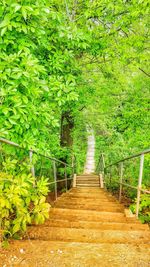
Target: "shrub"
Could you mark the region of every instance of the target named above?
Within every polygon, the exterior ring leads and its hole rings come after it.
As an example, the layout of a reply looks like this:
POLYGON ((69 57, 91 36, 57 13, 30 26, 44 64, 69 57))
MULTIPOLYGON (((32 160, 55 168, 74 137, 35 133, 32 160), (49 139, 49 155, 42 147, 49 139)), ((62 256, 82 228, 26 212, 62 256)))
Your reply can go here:
MULTIPOLYGON (((150 196, 147 194, 141 194, 140 204, 139 211, 139 219, 140 219, 142 223, 150 223, 150 196)), ((135 198, 134 204, 130 205, 130 208, 133 213, 137 212, 136 211, 136 200, 135 198)))
POLYGON ((3 241, 7 240, 9 238, 18 238, 22 233, 26 231, 27 225, 32 223, 39 224, 44 223, 45 219, 49 217, 50 204, 46 202, 46 196, 49 190, 48 187, 48 179, 42 177, 39 181, 35 181, 37 180, 29 174, 22 173, 17 175, 8 174, 4 172, 0 172, 0 223, 2 231, 2 235, 3 241))

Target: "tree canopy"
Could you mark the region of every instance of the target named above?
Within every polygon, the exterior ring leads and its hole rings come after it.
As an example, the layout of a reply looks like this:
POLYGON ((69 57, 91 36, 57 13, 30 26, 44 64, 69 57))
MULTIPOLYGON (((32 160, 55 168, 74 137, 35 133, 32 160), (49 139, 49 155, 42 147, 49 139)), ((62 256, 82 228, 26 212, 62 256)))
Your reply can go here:
MULTIPOLYGON (((0 25, 1 33, 1 89, 0 93, 1 101, 0 117, 1 131, 1 136, 10 139, 28 147, 35 147, 42 151, 48 151, 52 154, 57 154, 60 148, 61 130, 66 132, 65 125, 71 123, 72 125, 71 132, 65 133, 74 137, 74 148, 76 151, 79 136, 85 140, 85 134, 80 133, 88 122, 92 125, 98 137, 98 150, 107 150, 110 145, 116 156, 125 155, 129 149, 134 150, 148 148, 149 124, 149 92, 148 49, 148 15, 149 9, 147 0, 124 0, 82 1, 36 0, 23 0, 18 1, 1 0, 1 21, 0 25)), ((66 135, 62 133, 62 138, 66 135)))

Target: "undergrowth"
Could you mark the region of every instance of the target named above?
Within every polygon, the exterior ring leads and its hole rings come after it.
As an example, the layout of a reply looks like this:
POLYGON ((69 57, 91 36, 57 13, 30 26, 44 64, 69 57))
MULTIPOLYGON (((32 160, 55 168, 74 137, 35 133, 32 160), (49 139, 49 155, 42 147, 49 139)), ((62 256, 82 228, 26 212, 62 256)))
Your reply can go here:
POLYGON ((0 225, 2 236, 3 246, 6 246, 9 238, 14 238, 19 239, 22 234, 26 231, 28 225, 33 223, 38 224, 42 224, 49 216, 50 203, 46 203, 46 197, 49 191, 49 186, 48 179, 41 177, 40 180, 36 180, 36 178, 31 176, 31 174, 24 173, 22 172, 18 174, 13 174, 13 166, 17 163, 14 159, 9 166, 9 174, 6 172, 1 172, 0 175, 0 225))

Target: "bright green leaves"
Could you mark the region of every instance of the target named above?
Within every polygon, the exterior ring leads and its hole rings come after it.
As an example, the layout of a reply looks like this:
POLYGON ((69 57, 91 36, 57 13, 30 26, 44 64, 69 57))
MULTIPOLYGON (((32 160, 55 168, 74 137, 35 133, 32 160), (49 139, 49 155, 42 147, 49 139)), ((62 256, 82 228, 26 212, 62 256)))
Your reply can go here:
MULTIPOLYGON (((118 115, 118 109, 119 101, 123 101, 122 92, 128 88, 125 94, 125 99, 128 94, 129 89, 127 76, 131 79, 131 73, 136 72, 138 68, 147 67, 148 60, 147 55, 148 20, 147 11, 148 1, 125 1, 127 2, 106 0, 102 1, 67 1, 67 7, 64 2, 53 0, 51 4, 48 0, 30 1, 22 1, 22 2, 6 0, 1 10, 1 38, 2 42, 1 65, 2 70, 1 75, 1 93, 2 104, 0 110, 0 125, 2 125, 1 133, 2 137, 6 137, 19 143, 28 144, 28 146, 37 146, 42 150, 50 149, 56 152, 59 144, 60 122, 61 112, 71 110, 75 117, 79 117, 79 111, 94 104, 94 112, 102 114, 108 113, 117 115, 114 120, 110 120, 109 116, 100 115, 97 122, 94 114, 92 119, 94 124, 101 125, 103 131, 110 134, 110 129, 121 131, 126 126, 132 123, 132 118, 138 114, 138 108, 133 114, 127 105, 123 113, 123 121, 118 115), (129 70, 123 76, 124 68, 129 70), (57 144, 57 149, 55 148, 54 144, 57 144)), ((140 119, 135 122, 136 126, 142 121, 142 117, 136 116, 140 119)), ((93 111, 91 106, 91 115, 93 111)))
POLYGON ((33 213, 32 220, 35 221, 36 224, 40 224, 44 223, 45 219, 48 219, 49 215, 48 217, 49 213, 49 204, 44 202, 46 201, 46 199, 43 195, 39 201, 37 200, 35 201, 36 205, 34 209, 33 208, 33 213))
POLYGON ((1 60, 2 72, 1 76, 2 98, 3 99, 0 114, 0 124, 4 126, 1 130, 1 135, 10 139, 17 140, 18 143, 26 142, 32 145, 38 141, 39 147, 50 145, 45 141, 49 136, 50 126, 54 129, 59 127, 60 107, 65 107, 78 100, 78 92, 76 92, 76 83, 77 79, 76 74, 78 70, 75 66, 75 57, 72 49, 80 48, 80 43, 85 39, 83 33, 75 27, 74 31, 72 36, 72 27, 66 25, 64 16, 53 8, 49 9, 49 5, 48 1, 38 1, 36 4, 31 1, 19 3, 16 1, 11 2, 7 0, 8 5, 4 5, 2 11, 2 20, 1 25, 3 42, 2 49, 1 60), (75 71, 75 76, 70 74, 75 71))
MULTIPOLYGON (((38 181, 37 182, 37 186, 36 184, 37 190, 37 192, 38 194, 47 195, 48 191, 48 186, 49 182, 48 184, 48 179, 47 179, 43 177, 38 181)), ((39 201, 41 201, 40 204, 44 202, 43 201, 44 197, 39 201)))
MULTIPOLYGON (((30 224, 33 222, 37 224, 42 223, 46 220, 45 219, 49 217, 49 213, 50 205, 46 201, 46 196, 49 192, 47 179, 43 178, 36 183, 35 178, 31 177, 31 176, 24 173, 19 175, 9 175, 5 173, 0 173, 0 209, 1 227, 3 231, 3 239, 14 236, 17 232, 19 234, 25 231, 28 224, 30 224)), ((10 170, 14 170, 14 165, 16 165, 16 160, 8 161, 3 164, 5 169, 10 173, 10 170)))
MULTIPOLYGON (((150 198, 148 194, 141 194, 141 197, 139 211, 139 219, 140 219, 142 223, 149 223, 150 221, 150 198)), ((135 198, 134 204, 130 205, 130 208, 133 213, 136 213, 136 200, 135 198)))

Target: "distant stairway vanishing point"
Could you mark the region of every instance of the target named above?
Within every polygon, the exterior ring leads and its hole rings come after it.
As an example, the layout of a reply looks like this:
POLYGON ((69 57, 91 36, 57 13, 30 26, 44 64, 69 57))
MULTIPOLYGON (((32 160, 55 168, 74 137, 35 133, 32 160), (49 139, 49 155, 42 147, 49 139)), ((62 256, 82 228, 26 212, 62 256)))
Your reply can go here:
POLYGON ((75 188, 70 189, 68 192, 64 193, 58 198, 50 212, 50 218, 46 221, 44 225, 38 226, 30 226, 23 240, 14 242, 10 248, 9 257, 13 255, 21 260, 21 264, 9 265, 14 266, 62 267, 95 267, 115 266, 121 266, 146 267, 150 266, 150 237, 148 225, 142 225, 135 217, 127 218, 124 212, 124 206, 119 203, 110 193, 99 187, 99 180, 97 175, 81 175, 76 178, 77 183, 75 188), (20 254, 21 249, 25 252, 20 254))

